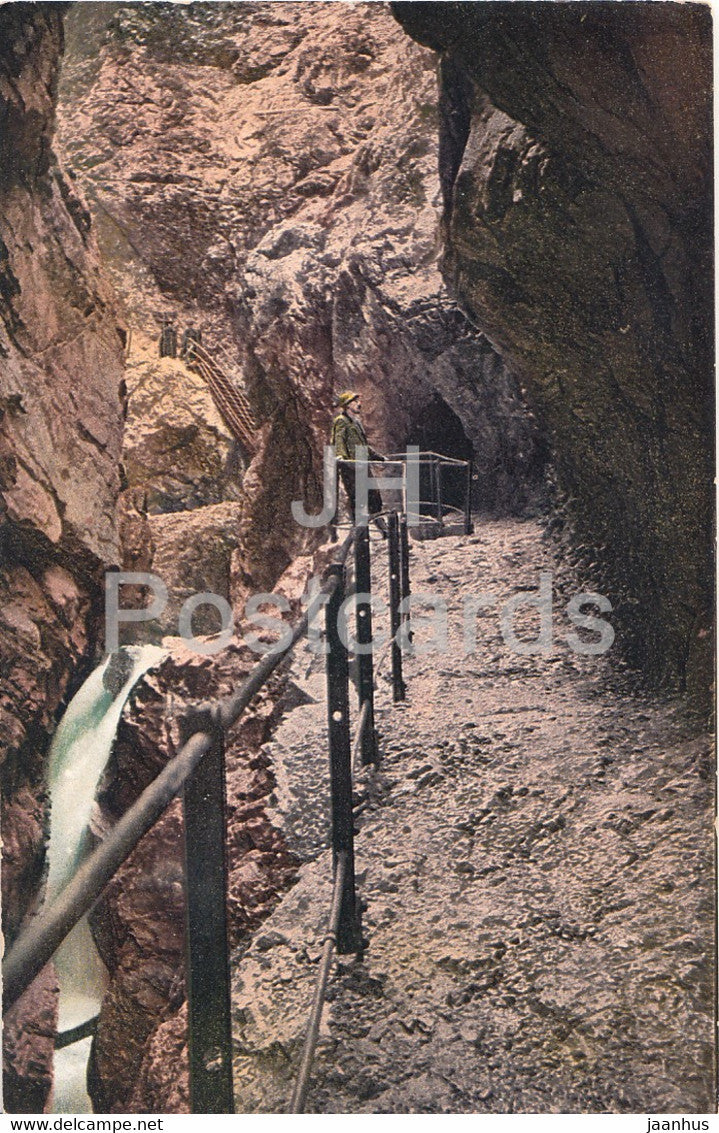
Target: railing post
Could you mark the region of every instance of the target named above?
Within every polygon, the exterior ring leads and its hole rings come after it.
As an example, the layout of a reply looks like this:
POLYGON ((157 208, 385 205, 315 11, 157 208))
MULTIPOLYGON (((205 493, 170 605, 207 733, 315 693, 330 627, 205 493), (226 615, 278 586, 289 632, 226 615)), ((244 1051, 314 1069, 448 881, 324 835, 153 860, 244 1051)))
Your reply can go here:
POLYGON ((440 459, 435 458, 436 499, 436 516, 439 526, 443 525, 442 470, 442 464, 440 459))
MULTIPOLYGON (((403 602, 410 596, 409 542, 407 518, 405 514, 399 517, 400 572, 400 584, 401 598, 403 602)), ((401 624, 410 620, 410 611, 405 609, 401 618, 401 624)), ((408 643, 412 640, 411 630, 407 636, 408 643)))
MULTIPOLYGON (((378 754, 376 741, 374 715, 374 693, 373 660, 372 651, 357 653, 359 706, 361 711, 363 704, 368 703, 367 715, 361 741, 361 763, 365 765, 378 762, 378 754)), ((357 527, 355 535, 355 568, 356 590, 358 595, 371 595, 371 573, 369 528, 365 525, 357 527)), ((372 612, 371 601, 367 600, 356 604, 356 639, 358 644, 365 646, 372 642, 372 612)))
POLYGON ((349 717, 349 680, 347 650, 340 637, 338 623, 339 612, 345 597, 344 567, 334 563, 329 570, 338 576, 338 583, 325 606, 327 651, 326 655, 328 731, 329 736, 333 866, 336 873, 340 856, 345 855, 346 864, 337 935, 337 950, 339 954, 358 952, 362 947, 361 919, 355 891, 351 756, 349 717))
POLYGON ((335 460, 334 467, 334 497, 334 514, 330 523, 330 539, 332 543, 336 542, 338 538, 338 531, 340 520, 339 514, 340 510, 339 488, 340 484, 339 467, 339 462, 335 460))
POLYGON ((436 501, 437 497, 436 484, 436 470, 435 459, 432 454, 428 459, 430 488, 430 499, 428 502, 432 508, 436 511, 436 501))
POLYGON ((393 701, 398 702, 404 700, 406 689, 402 672, 402 660, 400 644, 397 639, 400 626, 400 565, 398 517, 396 511, 390 511, 388 518, 389 579, 390 601, 391 653, 392 671, 393 701))
POLYGON ((226 900, 227 886, 224 740, 216 709, 199 707, 181 720, 181 740, 183 744, 195 731, 207 731, 213 736, 211 746, 185 784, 183 796, 185 849, 188 1021, 191 1107, 193 1113, 233 1113, 232 1050, 226 900))
POLYGON ((473 464, 472 460, 468 460, 466 469, 465 492, 465 513, 464 534, 468 535, 472 534, 473 528, 471 517, 471 496, 472 484, 473 464))

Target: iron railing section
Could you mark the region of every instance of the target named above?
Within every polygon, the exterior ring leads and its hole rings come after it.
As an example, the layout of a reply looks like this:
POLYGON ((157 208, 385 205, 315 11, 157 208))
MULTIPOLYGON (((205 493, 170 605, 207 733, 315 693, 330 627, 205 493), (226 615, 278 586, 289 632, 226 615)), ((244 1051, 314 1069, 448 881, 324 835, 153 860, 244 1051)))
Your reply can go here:
POLYGON ((309 1088, 311 1071, 315 1054, 330 968, 337 937, 347 865, 345 854, 341 854, 337 860, 335 869, 333 895, 327 933, 325 937, 318 975, 298 1074, 290 1105, 290 1113, 295 1114, 303 1112, 309 1088))
POLYGON ((337 934, 337 949, 341 954, 360 951, 362 938, 359 908, 355 890, 354 849, 354 822, 352 810, 352 772, 350 726, 349 681, 348 651, 340 631, 339 616, 345 597, 344 567, 334 565, 330 568, 338 579, 338 583, 331 594, 325 608, 327 718, 330 773, 331 831, 334 873, 341 856, 345 858, 345 872, 337 934))
MULTIPOLYGON (((390 453, 385 460, 385 465, 403 467, 402 510, 411 523, 435 523, 440 529, 444 527, 447 515, 455 515, 462 520, 465 535, 472 534, 471 506, 473 467, 473 461, 448 456, 429 450, 423 450, 416 453, 390 453), (407 500, 407 487, 406 466, 409 461, 423 469, 428 469, 430 498, 411 501, 407 500), (463 502, 461 508, 446 501, 444 475, 445 470, 454 473, 458 471, 464 471, 463 502), (432 514, 426 514, 421 510, 426 507, 432 514), (410 507, 410 502, 415 505, 417 510, 410 507)), ((344 461, 355 465, 358 461, 344 461)))
POLYGON ((402 669, 402 654, 399 636, 401 617, 400 538, 397 512, 390 512, 388 523, 390 616, 393 699, 396 703, 405 699, 405 686, 402 669))
MULTIPOLYGON (((334 889, 328 928, 300 1068, 291 1104, 291 1113, 303 1112, 333 952, 360 952, 364 944, 354 876, 354 819, 352 805, 352 764, 361 751, 363 763, 377 762, 373 696, 376 673, 371 652, 360 654, 359 717, 353 746, 350 741, 348 650, 338 630, 337 617, 345 596, 345 562, 354 541, 357 593, 371 595, 368 529, 352 528, 337 553, 312 604, 293 628, 288 645, 260 660, 236 692, 218 702, 193 706, 181 723, 181 749, 125 813, 48 909, 40 913, 11 949, 3 964, 3 999, 6 1010, 22 994, 84 914, 88 912, 112 877, 178 793, 185 790, 188 985, 192 1111, 197 1112, 233 1112, 226 908, 227 870, 224 830, 224 733, 234 725, 271 675, 306 633, 319 604, 326 598, 327 686, 334 889), (208 851, 194 861, 195 848, 202 843, 208 851)), ((389 570, 393 700, 405 699, 399 631, 406 614, 399 606, 410 594, 407 515, 389 509, 389 570)), ((357 602, 357 642, 371 643, 371 601, 357 602)), ((57 1037, 58 1048, 94 1032, 97 1017, 57 1037)), ((454 465, 467 464, 450 458, 441 458, 454 465)))
POLYGON ((352 758, 353 766, 356 766, 365 740, 366 733, 370 731, 369 727, 370 715, 370 702, 366 699, 361 706, 353 748, 352 758))
POLYGON ((65 1031, 56 1033, 54 1044, 54 1049, 59 1050, 63 1049, 83 1039, 91 1036, 95 1033, 99 1019, 99 1014, 97 1014, 75 1026, 65 1031))
POLYGON ((373 636, 371 594, 372 589, 369 527, 357 527, 354 548, 356 593, 358 597, 356 604, 356 639, 359 648, 356 653, 358 697, 361 711, 366 719, 367 726, 360 725, 360 745, 362 765, 377 763, 377 747, 374 723, 374 694, 373 661, 371 646, 373 636))
MULTIPOLYGON (((360 681, 360 710, 353 747, 352 760, 348 760, 349 731, 344 726, 347 683, 346 650, 336 631, 336 620, 329 607, 341 604, 343 591, 339 586, 327 606, 328 664, 328 715, 330 734, 330 762, 333 805, 333 856, 335 875, 335 887, 329 931, 325 941, 300 1067, 291 1102, 290 1113, 304 1112, 333 951, 358 951, 363 945, 360 912, 355 894, 354 875, 353 823, 351 766, 356 763, 359 753, 364 750, 371 722, 374 731, 373 706, 374 677, 371 654, 367 654, 369 690, 360 681), (341 814, 337 815, 334 810, 336 797, 340 800, 341 814), (337 683, 342 686, 344 694, 337 696, 337 683)), ((402 673, 401 646, 396 635, 404 618, 401 603, 409 594, 409 547, 406 518, 391 510, 388 514, 390 603, 393 696, 394 702, 404 699, 406 691, 402 673)), ((369 551, 367 528, 359 528, 356 533, 355 552, 357 593, 371 593, 369 566, 364 560, 365 540, 369 551)))
POLYGON ((234 1111, 229 950, 227 915, 228 882, 224 732, 217 717, 217 705, 208 711, 190 713, 182 719, 183 739, 200 729, 208 731, 213 737, 210 749, 184 784, 183 794, 185 886, 186 977, 188 1009, 188 1045, 191 1109, 193 1113, 230 1113, 234 1111))
MULTIPOLYGON (((461 458, 452 457, 429 450, 420 450, 419 452, 410 454, 410 459, 415 462, 429 464, 432 459, 440 461, 443 465, 461 467, 465 467, 469 462, 461 458)), ((387 461, 396 462, 407 462, 407 455, 406 453, 394 453, 388 454, 387 461)))

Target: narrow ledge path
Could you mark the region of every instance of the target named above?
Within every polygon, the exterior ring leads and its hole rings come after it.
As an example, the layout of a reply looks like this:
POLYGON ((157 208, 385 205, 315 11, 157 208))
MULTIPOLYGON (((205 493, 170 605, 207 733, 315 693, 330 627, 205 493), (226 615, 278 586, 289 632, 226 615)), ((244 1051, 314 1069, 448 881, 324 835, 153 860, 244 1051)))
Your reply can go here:
MULTIPOLYGON (((408 701, 393 707, 389 685, 380 674, 376 708, 384 759, 379 773, 361 772, 357 780, 357 869, 368 947, 361 958, 338 957, 331 977, 307 1112, 411 1113, 526 1112, 711 1112, 713 1107, 713 748, 679 702, 636 693, 603 657, 579 657, 567 647, 566 597, 556 603, 552 652, 523 656, 509 650, 501 637, 497 607, 479 611, 476 653, 462 653, 462 602, 467 595, 491 592, 502 602, 539 584, 539 571, 553 569, 551 551, 536 522, 510 520, 478 524, 476 535, 411 545, 412 590, 444 597, 449 607, 448 651, 405 659, 408 701)), ((236 1104, 237 1112, 286 1112, 301 1048, 331 894, 323 676, 318 659, 300 652, 292 674, 308 699, 288 715, 269 746, 277 780, 275 820, 304 862, 296 885, 235 959, 233 978, 236 1104)), ((519 633, 537 634, 537 613, 526 606, 515 621, 519 633)), ((378 566, 383 545, 372 544, 378 566)))

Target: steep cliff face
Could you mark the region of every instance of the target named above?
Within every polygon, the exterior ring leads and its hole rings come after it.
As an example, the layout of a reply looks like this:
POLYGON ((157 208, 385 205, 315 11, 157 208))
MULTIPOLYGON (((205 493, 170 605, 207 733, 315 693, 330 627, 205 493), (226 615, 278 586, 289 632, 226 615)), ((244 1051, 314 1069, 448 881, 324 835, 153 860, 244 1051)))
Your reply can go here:
POLYGON ((397 4, 392 11, 411 36, 440 55, 440 172, 445 196, 445 274, 455 293, 526 383, 551 441, 569 535, 589 573, 611 598, 625 651, 654 677, 678 680, 705 694, 710 672, 712 424, 711 239, 711 19, 708 7, 689 4, 397 4))
MULTIPOLYGON (((89 212, 73 180, 58 165, 51 151, 64 4, 7 4, 0 13, 0 495, 0 651, 4 660, 0 681, 0 729, 2 733, 3 929, 11 943, 37 897, 43 866, 45 830, 44 764, 55 714, 93 653, 104 567, 117 562, 114 508, 118 491, 121 432, 122 340, 109 291, 100 276, 89 212)), ((5 1018, 5 1106, 11 1110, 42 1111, 49 1087, 55 1007, 53 979, 47 972, 5 1018)))
POLYGON ((449 301, 439 272, 436 101, 433 56, 410 42, 380 4, 79 5, 68 18, 69 58, 63 76, 61 116, 64 150, 103 219, 109 260, 136 320, 152 318, 152 307, 137 297, 135 264, 141 263, 157 291, 156 311, 171 312, 177 323, 198 321, 207 341, 229 344, 262 426, 256 463, 248 479, 239 554, 247 587, 267 586, 308 543, 308 532, 291 521, 292 498, 319 504, 322 450, 331 417, 333 391, 355 385, 365 394, 369 429, 378 445, 392 449, 416 440, 441 450, 461 443, 463 455, 476 452, 478 506, 503 512, 522 509, 535 494, 543 463, 518 390, 487 341, 449 301), (106 9, 105 26, 97 19, 100 6, 106 9))

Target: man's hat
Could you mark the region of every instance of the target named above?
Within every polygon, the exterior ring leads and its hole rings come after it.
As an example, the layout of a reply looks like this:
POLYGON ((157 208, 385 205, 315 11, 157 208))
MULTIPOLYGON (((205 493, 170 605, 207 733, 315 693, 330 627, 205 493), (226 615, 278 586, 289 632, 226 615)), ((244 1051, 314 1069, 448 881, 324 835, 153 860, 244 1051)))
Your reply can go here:
POLYGON ((350 403, 359 398, 360 395, 356 392, 350 391, 345 391, 338 396, 337 401, 338 405, 342 408, 346 408, 350 403))

